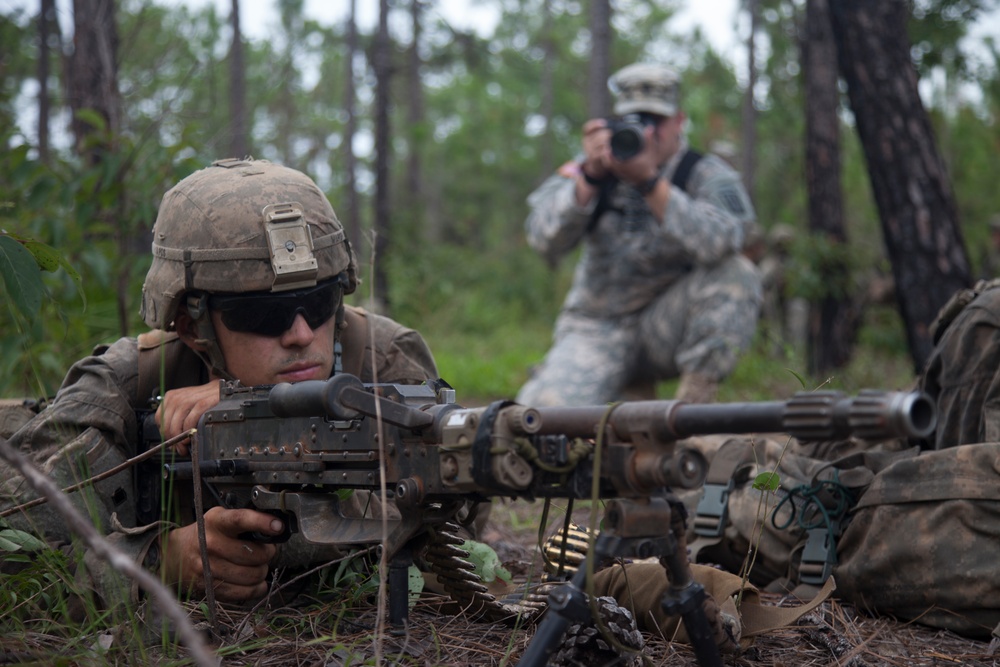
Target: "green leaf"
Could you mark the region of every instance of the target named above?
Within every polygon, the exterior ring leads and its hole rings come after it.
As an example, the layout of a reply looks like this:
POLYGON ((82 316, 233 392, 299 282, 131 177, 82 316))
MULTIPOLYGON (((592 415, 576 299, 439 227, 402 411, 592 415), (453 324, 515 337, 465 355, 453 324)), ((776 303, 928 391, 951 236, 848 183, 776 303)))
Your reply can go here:
POLYGON ((93 127, 95 131, 102 132, 106 130, 107 124, 105 118, 96 110, 90 108, 86 108, 78 111, 76 115, 79 120, 89 124, 93 127))
POLYGON ((5 551, 16 551, 23 549, 30 551, 40 551, 47 548, 47 545, 41 540, 27 532, 10 529, 0 530, 0 550, 5 551))
POLYGON ((7 293, 24 316, 32 319, 38 312, 42 301, 43 285, 39 267, 33 255, 20 242, 9 236, 0 235, 0 273, 3 277, 7 293))
POLYGON ((489 546, 480 542, 466 540, 460 548, 470 553, 469 561, 473 563, 477 572, 487 584, 499 578, 508 583, 512 580, 512 576, 502 565, 495 551, 489 546))
POLYGON ((754 480, 752 487, 757 490, 775 492, 779 488, 780 482, 780 477, 777 473, 772 471, 758 474, 754 480))
POLYGON ((73 281, 86 307, 86 295, 83 289, 82 278, 79 273, 60 252, 48 245, 37 241, 27 241, 23 244, 31 252, 39 266, 42 270, 52 272, 61 266, 67 273, 73 281))
POLYGON ((408 602, 410 609, 415 604, 423 590, 425 585, 425 580, 423 575, 416 565, 411 564, 408 569, 408 602))
POLYGON ((60 266, 60 257, 58 252, 50 246, 40 242, 34 241, 25 241, 24 245, 34 257, 40 269, 44 271, 53 272, 60 266))
POLYGON ((785 370, 794 376, 799 382, 803 389, 806 388, 806 383, 803 377, 799 374, 793 370, 786 367, 785 370))

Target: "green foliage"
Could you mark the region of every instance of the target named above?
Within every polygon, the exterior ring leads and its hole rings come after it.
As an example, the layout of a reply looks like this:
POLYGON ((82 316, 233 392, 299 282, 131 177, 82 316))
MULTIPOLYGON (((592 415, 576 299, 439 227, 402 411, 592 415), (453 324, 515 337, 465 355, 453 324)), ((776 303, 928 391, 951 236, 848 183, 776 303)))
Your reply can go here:
POLYGON ((142 238, 155 219, 155 202, 171 183, 194 168, 186 147, 147 143, 136 144, 126 135, 116 141, 117 153, 97 152, 103 158, 93 167, 82 167, 69 159, 53 158, 47 163, 35 158, 29 145, 22 144, 0 154, 0 172, 8 176, 0 181, 0 268, 12 316, 0 320, 0 390, 4 396, 52 396, 71 362, 87 354, 94 346, 140 328, 137 303, 140 283, 149 265, 148 241, 142 238))
POLYGON ((47 547, 45 543, 33 535, 23 531, 6 528, 0 530, 0 551, 10 553, 22 550, 31 551, 39 551, 47 547))
MULTIPOLYGON (((39 540, 30 534, 5 528, 0 533, 0 560, 3 564, 4 585, 0 587, 0 617, 7 629, 30 621, 36 631, 54 634, 70 639, 80 631, 81 622, 85 623, 84 610, 88 608, 95 611, 91 593, 77 583, 73 573, 76 565, 66 553, 49 549, 39 540)), ((103 614, 95 613, 90 618, 101 619, 103 614)))
POLYGON ((512 581, 511 573, 502 565, 495 551, 486 543, 467 540, 459 548, 468 552, 469 556, 468 560, 475 566, 475 570, 486 583, 490 583, 498 579, 508 583, 512 581))
MULTIPOLYGON (((398 138, 391 176, 394 206, 388 264, 391 315, 429 335, 443 373, 466 395, 510 395, 548 348, 551 326, 568 284, 572 258, 553 272, 523 244, 524 198, 555 164, 542 164, 543 154, 557 164, 577 153, 585 109, 583 77, 589 58, 586 4, 564 0, 497 0, 501 19, 490 36, 457 32, 431 3, 422 34, 424 120, 410 128, 407 104, 394 104, 392 124, 398 138), (408 155, 419 154, 423 172, 419 197, 406 193, 408 155), (551 65, 555 90, 541 91, 542 69, 551 65), (545 120, 541 100, 551 91, 553 115, 545 120)), ((160 195, 173 181, 229 151, 228 73, 229 21, 211 5, 196 9, 126 0, 119 6, 120 86, 126 92, 121 136, 107 137, 98 115, 90 113, 96 145, 115 146, 92 165, 61 155, 46 164, 35 158, 29 133, 12 121, 0 165, 0 227, 58 251, 63 270, 41 275, 42 291, 18 247, 6 240, 4 280, 25 282, 8 291, 18 316, 0 324, 0 394, 52 394, 66 366, 100 343, 141 329, 136 300, 148 260, 148 237, 160 195)), ((344 218, 344 25, 324 26, 301 17, 302 3, 284 2, 269 40, 244 40, 252 153, 307 170, 326 187, 344 218)), ((757 94, 759 154, 755 204, 764 228, 781 221, 802 229, 806 208, 803 174, 802 101, 797 39, 802 3, 785 0, 762 2, 762 53, 757 94)), ((718 138, 740 142, 742 94, 734 68, 711 49, 701 34, 676 35, 670 22, 677 3, 631 0, 615 5, 612 68, 645 58, 663 60, 682 70, 692 144, 705 148, 718 138)), ((949 112, 934 115, 954 180, 967 240, 981 248, 987 236, 982 221, 1000 207, 1000 194, 987 180, 997 169, 999 87, 995 66, 962 71, 982 84, 982 105, 948 102, 949 112)), ((861 152, 848 121, 843 128, 843 183, 850 240, 844 249, 806 238, 795 246, 796 290, 811 297, 863 290, 869 267, 883 260, 880 233, 861 152), (845 261, 849 269, 842 284, 820 283, 818 267, 845 261)), ((911 32, 923 66, 960 61, 936 55, 954 51, 970 20, 996 5, 995 0, 917 2, 911 32)), ((27 13, 8 12, 0 23, 5 50, 0 107, 12 120, 18 92, 34 71, 34 32, 27 13)), ((359 96, 356 118, 361 140, 371 132, 371 79, 356 75, 359 96)), ((393 99, 406 99, 405 35, 392 32, 397 47, 393 99)), ((362 213, 369 211, 371 154, 359 155, 362 213)), ((895 347, 900 335, 876 332, 874 336, 895 347)), ((371 35, 361 31, 361 48, 369 48, 371 35)), ((364 242, 354 239, 365 263, 364 242)), ((364 288, 355 301, 366 304, 364 288)))
POLYGON ((752 488, 762 491, 767 491, 773 493, 777 491, 780 485, 780 477, 777 472, 769 471, 757 475, 752 484, 752 488))
POLYGON ((921 0, 913 3, 913 14, 909 27, 909 35, 912 46, 911 52, 914 62, 921 74, 928 74, 936 67, 945 67, 952 73, 964 79, 972 78, 970 64, 965 53, 958 45, 967 34, 970 24, 978 17, 997 8, 997 0, 921 0))
POLYGON ((802 297, 813 303, 828 297, 845 300, 858 290, 852 277, 860 270, 856 255, 850 244, 840 243, 821 235, 814 234, 799 239, 795 242, 791 261, 788 267, 789 297, 802 297), (840 280, 832 280, 830 276, 839 276, 840 280))
POLYGON ((22 241, 4 233, 0 238, 0 273, 3 277, 8 296, 25 317, 32 317, 37 314, 41 304, 43 288, 40 275, 41 269, 22 241))

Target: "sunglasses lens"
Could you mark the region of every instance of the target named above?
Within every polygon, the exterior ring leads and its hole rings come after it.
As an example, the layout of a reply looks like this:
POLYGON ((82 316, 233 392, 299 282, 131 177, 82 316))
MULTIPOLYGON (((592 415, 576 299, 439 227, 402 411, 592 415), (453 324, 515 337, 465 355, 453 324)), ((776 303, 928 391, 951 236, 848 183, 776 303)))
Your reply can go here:
POLYGON ((232 331, 272 337, 280 336, 292 326, 297 315, 301 313, 309 327, 315 330, 331 318, 339 301, 339 284, 334 280, 315 287, 281 294, 268 293, 247 295, 217 296, 210 297, 210 307, 219 312, 224 325, 232 331))

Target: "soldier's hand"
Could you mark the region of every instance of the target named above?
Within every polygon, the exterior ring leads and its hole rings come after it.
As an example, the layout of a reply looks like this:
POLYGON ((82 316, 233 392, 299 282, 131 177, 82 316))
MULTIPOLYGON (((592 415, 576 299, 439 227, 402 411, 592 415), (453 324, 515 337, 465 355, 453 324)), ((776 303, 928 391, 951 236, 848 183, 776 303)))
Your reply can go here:
MULTIPOLYGON (((283 523, 272 515, 248 509, 229 509, 214 507, 205 513, 206 548, 216 596, 219 601, 238 602, 261 597, 267 592, 268 564, 277 551, 276 545, 240 539, 239 535, 250 532, 277 535, 283 531, 283 523)), ((170 531, 166 536, 162 548, 161 572, 166 584, 180 584, 182 589, 194 594, 205 593, 206 585, 196 523, 170 531)))
MULTIPOLYGON (((188 430, 196 427, 202 414, 219 403, 219 381, 211 381, 204 385, 180 388, 168 391, 162 400, 155 416, 157 425, 164 440, 174 437, 188 430)), ((188 455, 188 443, 183 443, 175 447, 179 455, 184 456, 188 455)))
POLYGON ((604 119, 591 119, 584 124, 583 129, 582 146, 585 158, 582 166, 587 175, 594 179, 604 178, 608 174, 611 159, 610 146, 610 139, 611 133, 604 119))
POLYGON ((624 161, 611 157, 609 167, 612 173, 622 181, 637 186, 642 186, 659 173, 661 156, 658 151, 658 145, 654 138, 655 128, 647 125, 644 129, 644 142, 642 150, 630 159, 624 161))

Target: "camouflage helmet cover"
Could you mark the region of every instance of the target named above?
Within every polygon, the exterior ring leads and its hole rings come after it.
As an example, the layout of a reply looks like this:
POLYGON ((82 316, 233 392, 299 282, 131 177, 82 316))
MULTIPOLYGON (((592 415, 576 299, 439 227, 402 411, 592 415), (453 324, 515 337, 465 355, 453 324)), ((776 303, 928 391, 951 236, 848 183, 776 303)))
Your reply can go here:
POLYGON ((320 282, 346 271, 345 293, 353 292, 357 284, 355 260, 342 226, 325 195, 312 180, 300 172, 265 160, 221 160, 183 179, 163 196, 153 231, 153 261, 143 286, 141 314, 149 327, 171 330, 180 300, 188 292, 235 293, 288 290, 320 282))

